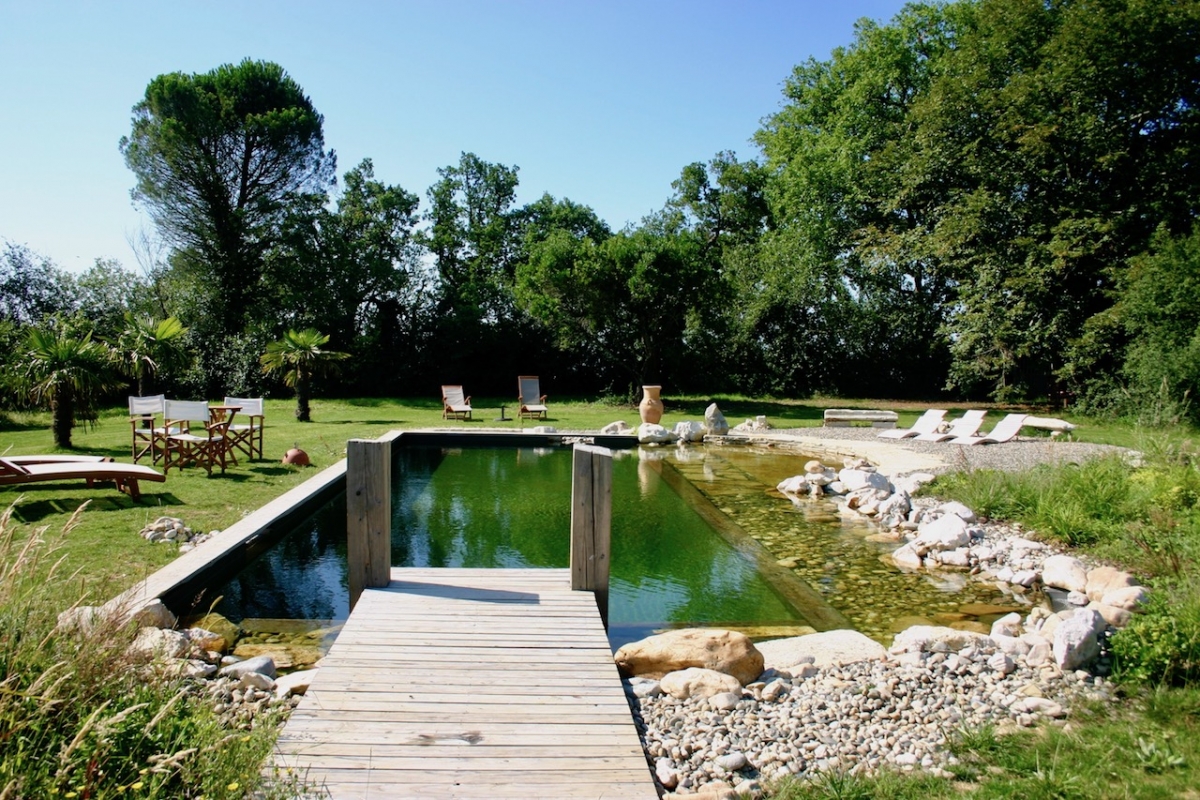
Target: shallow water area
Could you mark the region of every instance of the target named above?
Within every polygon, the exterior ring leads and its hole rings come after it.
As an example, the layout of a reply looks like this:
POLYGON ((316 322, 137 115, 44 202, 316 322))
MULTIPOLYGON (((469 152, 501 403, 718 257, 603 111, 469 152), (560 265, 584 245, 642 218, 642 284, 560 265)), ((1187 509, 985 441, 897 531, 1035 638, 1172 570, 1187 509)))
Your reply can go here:
MULTIPOLYGON (((991 587, 968 581, 964 573, 905 573, 883 558, 897 544, 878 540, 878 528, 856 516, 843 516, 831 498, 789 500, 773 488, 780 480, 800 472, 811 454, 746 446, 693 446, 616 451, 614 457, 610 637, 614 647, 660 629, 698 625, 737 628, 756 638, 772 638, 838 627, 852 627, 886 644, 896 631, 917 623, 980 627, 1021 603, 991 587)), ((569 562, 571 448, 500 448, 407 446, 398 448, 394 469, 392 563, 397 566, 444 567, 567 567, 569 562)), ((344 497, 327 505, 220 589, 216 611, 252 630, 257 640, 269 644, 272 619, 298 642, 297 625, 319 635, 308 638, 327 648, 330 629, 348 616, 344 497)))

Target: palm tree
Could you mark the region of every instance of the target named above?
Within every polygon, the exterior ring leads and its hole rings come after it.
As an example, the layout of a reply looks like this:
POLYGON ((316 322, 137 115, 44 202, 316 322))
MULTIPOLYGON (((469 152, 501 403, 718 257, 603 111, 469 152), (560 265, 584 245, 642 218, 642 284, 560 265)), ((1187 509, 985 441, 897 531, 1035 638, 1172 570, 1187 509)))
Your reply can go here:
POLYGON ((343 352, 322 350, 322 346, 328 342, 330 337, 311 328, 298 331, 288 330, 282 339, 269 344, 261 358, 264 373, 282 372, 285 384, 296 390, 297 408, 295 414, 298 421, 305 422, 311 421, 309 397, 311 381, 314 376, 336 371, 336 361, 348 358, 349 354, 343 352))
POLYGON ((77 415, 87 416, 93 408, 97 395, 121 385, 111 366, 111 350, 103 344, 92 340, 90 332, 80 337, 63 328, 53 330, 34 328, 29 331, 26 341, 27 352, 23 378, 31 398, 35 403, 48 405, 52 414, 52 428, 56 447, 67 449, 72 447, 71 436, 77 415))
POLYGON ((117 338, 112 350, 125 373, 136 380, 138 396, 147 395, 147 380, 153 378, 161 367, 179 363, 183 358, 182 340, 188 329, 174 316, 158 321, 149 316, 139 317, 128 311, 124 314, 125 326, 117 338))

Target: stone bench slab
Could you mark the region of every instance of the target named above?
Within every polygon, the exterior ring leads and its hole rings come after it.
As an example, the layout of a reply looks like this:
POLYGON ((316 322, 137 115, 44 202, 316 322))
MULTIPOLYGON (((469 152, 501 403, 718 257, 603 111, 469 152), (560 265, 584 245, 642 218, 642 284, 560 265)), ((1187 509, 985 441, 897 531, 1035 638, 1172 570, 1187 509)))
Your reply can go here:
POLYGON ((895 428, 898 418, 897 412, 881 410, 861 409, 825 409, 823 416, 824 427, 845 427, 857 423, 869 423, 876 428, 895 428))

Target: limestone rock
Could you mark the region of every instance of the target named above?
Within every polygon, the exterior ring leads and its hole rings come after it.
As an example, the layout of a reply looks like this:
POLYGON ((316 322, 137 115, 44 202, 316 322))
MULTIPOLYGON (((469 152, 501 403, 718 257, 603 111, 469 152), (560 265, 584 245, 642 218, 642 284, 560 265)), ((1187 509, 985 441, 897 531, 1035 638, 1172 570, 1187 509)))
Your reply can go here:
POLYGON ((953 515, 958 517, 967 523, 972 523, 976 522, 976 515, 970 508, 958 501, 948 501, 939 505, 937 510, 944 515, 953 515))
POLYGON ((884 659, 886 651, 882 645, 857 631, 849 630, 836 630, 761 642, 755 645, 762 654, 766 667, 795 673, 795 667, 801 664, 813 664, 819 667, 837 666, 863 661, 884 659))
POLYGON ((637 429, 637 436, 639 443, 646 444, 661 444, 673 442, 675 438, 673 433, 661 425, 650 423, 641 423, 637 429))
POLYGON ((143 627, 174 628, 177 622, 176 616, 163 604, 161 600, 155 599, 132 613, 131 620, 143 627))
POLYGON ((718 407, 716 403, 712 403, 707 408, 704 415, 705 419, 704 425, 709 435, 724 436, 729 432, 729 425, 726 419, 718 407))
POLYGON ((705 434, 705 429, 701 424, 694 421, 682 421, 677 423, 674 429, 673 434, 676 439, 681 442, 699 442, 703 441, 705 434))
POLYGON ((293 672, 278 677, 275 682, 275 695, 280 698, 292 695, 304 695, 312 681, 318 673, 320 669, 310 669, 293 672))
POLYGON ((1123 628, 1129 623, 1133 612, 1127 609, 1096 602, 1091 602, 1086 607, 1097 612, 1102 616, 1106 623, 1116 628, 1123 628))
POLYGON ((271 678, 275 678, 277 674, 275 662, 268 656, 259 656, 228 665, 222 668, 219 673, 221 677, 228 677, 239 679, 248 672, 259 672, 271 678))
POLYGON ((90 633, 103 618, 103 610, 93 606, 78 606, 59 613, 57 617, 57 629, 61 631, 90 633))
POLYGON ((1077 609, 1070 617, 1059 624, 1053 634, 1053 653, 1055 661, 1062 670, 1078 669, 1090 663, 1099 653, 1098 634, 1106 628, 1107 624, 1102 615, 1094 609, 1077 609))
POLYGON ((740 692, 742 685, 735 676, 709 669, 694 667, 688 668, 667 673, 660 679, 660 686, 665 693, 678 699, 687 699, 693 697, 710 698, 723 693, 740 692))
POLYGON ((670 631, 624 645, 615 654, 614 659, 621 673, 626 676, 660 677, 670 672, 693 667, 715 670, 735 677, 743 685, 754 681, 763 671, 763 657, 748 637, 740 633, 726 630, 693 628, 670 631))
POLYGON ((1020 614, 1012 612, 994 621, 991 627, 991 634, 994 639, 996 636, 1019 637, 1021 632, 1022 619, 1020 614))
POLYGON ((713 695, 708 699, 708 703, 711 708, 720 711, 729 711, 735 709, 741 698, 741 691, 728 691, 713 695))
POLYGON ((1137 580, 1129 573, 1107 566, 1100 566, 1088 571, 1087 578, 1086 593, 1091 601, 1101 601, 1106 594, 1117 589, 1125 588, 1138 585, 1137 580))
POLYGON ((629 434, 633 429, 630 425, 623 420, 617 420, 605 426, 601 429, 601 434, 612 435, 629 434))
POLYGON ((1088 572, 1084 563, 1078 559, 1068 555, 1052 555, 1043 561, 1041 578, 1044 585, 1050 587, 1063 589, 1069 592, 1085 592, 1087 585, 1087 578, 1088 572))
POLYGON ((890 494, 892 490, 891 484, 886 476, 873 470, 868 471, 860 468, 844 468, 838 474, 838 479, 846 486, 846 491, 851 492, 868 487, 885 491, 890 494))
POLYGON ((970 631, 965 631, 947 627, 918 625, 910 627, 895 636, 889 652, 895 654, 910 652, 956 652, 968 646, 983 646, 994 647, 995 643, 988 635, 970 631))
POLYGON ((132 653, 140 654, 153 658, 169 658, 178 659, 187 658, 192 652, 192 645, 187 636, 181 632, 154 627, 142 627, 129 648, 132 653))
POLYGON ((1098 601, 1102 604, 1131 611, 1135 611, 1145 602, 1148 592, 1143 586, 1128 586, 1107 591, 1098 601))
POLYGON ((288 643, 261 644, 257 643, 245 643, 238 645, 234 651, 235 656, 245 659, 250 659, 262 656, 270 657, 278 669, 290 670, 297 667, 304 667, 314 665, 321 657, 320 648, 316 645, 304 645, 288 643))
POLYGON ((239 686, 243 689, 252 688, 264 691, 274 691, 276 688, 276 682, 270 677, 260 672, 244 672, 240 677, 239 682, 239 686))
POLYGON ((196 646, 202 650, 207 651, 213 651, 219 653, 224 653, 228 647, 228 643, 225 637, 213 632, 197 627, 193 627, 188 629, 184 632, 188 639, 196 646))
POLYGON ((931 550, 950 550, 965 546, 970 543, 970 535, 967 529, 967 523, 959 516, 952 514, 948 514, 931 521, 923 523, 919 526, 918 535, 912 544, 917 552, 922 554, 931 550))
POLYGON ((807 475, 796 475, 781 481, 776 487, 781 493, 798 495, 807 493, 808 489, 808 484, 807 475))
POLYGON ((671 759, 663 757, 656 760, 655 767, 655 776, 661 785, 668 790, 674 789, 678 785, 680 778, 678 772, 674 769, 671 759))
POLYGON ((903 569, 919 569, 923 564, 923 559, 914 548, 911 543, 906 543, 891 554, 892 561, 899 567, 903 569))

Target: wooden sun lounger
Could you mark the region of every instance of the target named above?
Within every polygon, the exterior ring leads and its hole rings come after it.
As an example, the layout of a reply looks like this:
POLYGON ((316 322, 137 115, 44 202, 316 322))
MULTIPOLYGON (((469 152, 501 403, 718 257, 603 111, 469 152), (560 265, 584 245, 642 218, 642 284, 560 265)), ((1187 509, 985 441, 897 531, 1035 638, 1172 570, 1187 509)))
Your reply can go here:
POLYGON ((115 460, 110 456, 78 455, 22 455, 18 456, 4 456, 3 458, 11 463, 20 465, 41 464, 79 463, 102 463, 111 462, 115 460))
POLYGON ((13 485, 36 482, 84 479, 90 488, 97 482, 113 482, 119 490, 127 494, 134 500, 140 499, 139 480, 165 482, 165 476, 150 467, 106 461, 67 461, 48 456, 17 456, 24 461, 15 461, 10 458, 0 458, 0 486, 13 485), (50 461, 35 462, 29 459, 54 459, 50 461))

